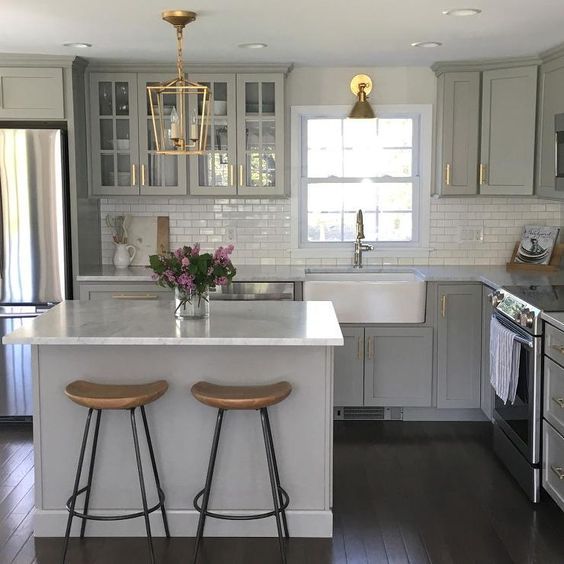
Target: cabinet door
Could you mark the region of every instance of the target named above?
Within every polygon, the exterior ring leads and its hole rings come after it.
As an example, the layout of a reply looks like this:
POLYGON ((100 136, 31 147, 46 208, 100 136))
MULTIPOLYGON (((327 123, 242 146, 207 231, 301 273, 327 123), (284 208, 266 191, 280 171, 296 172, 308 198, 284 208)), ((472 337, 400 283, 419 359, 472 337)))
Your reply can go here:
POLYGON ((555 186, 555 115, 564 112, 564 56, 540 66, 539 93, 540 100, 537 139, 537 176, 536 195, 543 197, 564 199, 564 191, 556 191, 555 186))
POLYGON ((237 75, 237 160, 238 194, 253 196, 267 196, 282 195, 284 191, 284 89, 283 74, 246 75, 237 75))
POLYGON ((482 355, 481 378, 481 409, 488 419, 492 421, 495 393, 490 381, 490 322, 493 311, 489 295, 496 291, 489 287, 483 285, 482 292, 482 355))
POLYGON ((90 78, 90 121, 91 143, 90 151, 91 157, 91 183, 93 195, 137 195, 139 191, 139 175, 137 85, 137 74, 91 73, 90 78))
POLYGON ((335 347, 334 352, 334 406, 363 406, 363 401, 364 387, 363 383, 364 377, 364 329, 360 327, 341 327, 344 339, 344 347, 335 347))
POLYGON ((0 119, 64 119, 63 72, 61 68, 16 68, 6 67, 0 69, 0 119))
POLYGON ((536 119, 537 77, 537 65, 517 68, 487 71, 483 73, 482 120, 481 146, 479 180, 480 184, 480 193, 494 195, 529 195, 533 193, 535 139, 532 133, 535 129, 536 119))
POLYGON ((438 288, 439 294, 439 311, 437 329, 437 408, 480 408, 481 341, 482 291, 479 284, 459 285, 448 285, 440 284, 438 288))
MULTIPOLYGON (((138 94, 139 152, 139 176, 140 194, 145 195, 185 195, 187 191, 187 157, 180 155, 168 155, 156 154, 156 148, 151 111, 146 89, 149 86, 171 79, 171 74, 138 74, 138 94)), ((170 113, 173 107, 178 105, 174 95, 165 95, 163 107, 165 115, 170 113)), ((164 129, 170 129, 170 123, 164 123, 164 129)))
POLYGON ((389 327, 385 328, 365 328, 366 352, 364 390, 365 405, 374 406, 431 406, 432 396, 432 357, 433 343, 432 328, 403 328, 389 327))
POLYGON ((437 160, 440 168, 437 175, 439 190, 442 195, 472 195, 477 193, 478 179, 477 174, 480 113, 480 72, 455 72, 442 74, 438 82, 439 93, 438 101, 439 123, 439 141, 441 158, 437 160))
POLYGON ((189 79, 193 82, 197 82, 209 86, 212 93, 211 124, 209 124, 206 155, 190 157, 190 193, 194 195, 233 195, 237 193, 237 176, 236 172, 237 158, 237 129, 236 78, 234 74, 223 74, 221 75, 190 75, 189 79))

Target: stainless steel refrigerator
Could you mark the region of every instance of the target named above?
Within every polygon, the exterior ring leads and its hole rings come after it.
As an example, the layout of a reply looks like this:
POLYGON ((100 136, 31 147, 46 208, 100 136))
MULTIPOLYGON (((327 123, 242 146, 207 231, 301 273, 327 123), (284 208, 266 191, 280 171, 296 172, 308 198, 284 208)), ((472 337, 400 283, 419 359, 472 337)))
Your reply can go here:
MULTIPOLYGON (((2 336, 21 326, 57 303, 71 297, 70 251, 68 229, 68 205, 66 139, 63 129, 22 128, 0 127, 0 327, 2 336)), ((32 416, 31 371, 30 347, 25 345, 0 345, 0 422, 26 420, 32 416)))

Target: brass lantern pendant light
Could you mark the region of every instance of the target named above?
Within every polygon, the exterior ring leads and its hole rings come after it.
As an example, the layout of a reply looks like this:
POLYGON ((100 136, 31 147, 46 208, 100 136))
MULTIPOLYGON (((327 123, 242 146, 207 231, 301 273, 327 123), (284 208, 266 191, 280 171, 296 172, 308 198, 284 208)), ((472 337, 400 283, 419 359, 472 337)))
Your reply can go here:
POLYGON ((357 96, 357 100, 352 109, 349 115, 349 118, 358 119, 372 119, 376 117, 374 112, 370 104, 367 99, 368 94, 372 91, 372 80, 368 75, 360 74, 354 77, 351 81, 350 86, 352 93, 357 96))
POLYGON ((160 84, 147 86, 147 91, 150 107, 157 154, 180 155, 201 155, 205 151, 210 118, 211 100, 211 92, 208 86, 187 81, 184 69, 182 56, 184 27, 196 19, 196 13, 183 10, 167 10, 162 13, 162 19, 173 25, 176 29, 177 47, 177 76, 171 80, 160 84))

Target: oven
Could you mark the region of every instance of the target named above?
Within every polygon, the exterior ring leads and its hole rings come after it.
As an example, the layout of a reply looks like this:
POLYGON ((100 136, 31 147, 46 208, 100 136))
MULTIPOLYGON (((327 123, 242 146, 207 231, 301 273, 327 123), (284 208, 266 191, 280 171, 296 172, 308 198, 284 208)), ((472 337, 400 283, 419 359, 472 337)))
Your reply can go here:
POLYGON ((521 345, 518 382, 515 402, 505 404, 496 394, 494 412, 494 450, 530 497, 533 502, 538 502, 540 498, 541 432, 542 406, 542 337, 533 335, 502 314, 494 312, 493 317, 504 326, 514 333, 521 345))

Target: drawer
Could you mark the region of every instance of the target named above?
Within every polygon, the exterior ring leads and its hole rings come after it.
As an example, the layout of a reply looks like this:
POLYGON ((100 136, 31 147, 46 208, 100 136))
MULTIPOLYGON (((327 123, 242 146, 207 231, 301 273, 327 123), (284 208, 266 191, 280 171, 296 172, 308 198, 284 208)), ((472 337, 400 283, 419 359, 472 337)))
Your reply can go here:
POLYGON ((549 358, 545 358, 544 371, 544 416, 560 433, 564 434, 564 369, 549 358))
POLYGON ((560 507, 564 511, 564 439, 548 422, 543 421, 543 454, 542 477, 543 487, 560 507))
POLYGON ((545 329, 544 346, 545 354, 564 367, 564 332, 550 325, 545 323, 545 329))
POLYGON ((174 298, 173 290, 160 287, 155 284, 138 283, 136 284, 110 284, 106 285, 100 284, 80 286, 80 299, 89 301, 108 300, 132 301, 151 300, 165 300, 172 301, 174 298))

